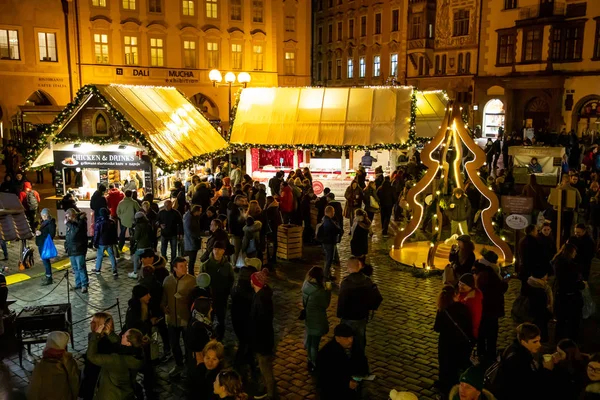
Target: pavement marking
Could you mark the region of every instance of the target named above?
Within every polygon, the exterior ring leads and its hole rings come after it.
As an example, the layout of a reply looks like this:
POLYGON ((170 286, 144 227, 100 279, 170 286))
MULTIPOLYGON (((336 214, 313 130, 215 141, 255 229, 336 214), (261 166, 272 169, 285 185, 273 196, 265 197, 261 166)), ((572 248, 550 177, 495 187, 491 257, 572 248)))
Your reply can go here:
POLYGON ((54 263, 52 263, 52 268, 56 270, 63 270, 70 266, 70 262, 69 258, 65 258, 54 263))
POLYGON ((15 273, 17 274, 12 274, 8 276, 6 276, 7 286, 13 284, 25 281, 31 279, 31 277, 30 276, 23 273, 15 273))

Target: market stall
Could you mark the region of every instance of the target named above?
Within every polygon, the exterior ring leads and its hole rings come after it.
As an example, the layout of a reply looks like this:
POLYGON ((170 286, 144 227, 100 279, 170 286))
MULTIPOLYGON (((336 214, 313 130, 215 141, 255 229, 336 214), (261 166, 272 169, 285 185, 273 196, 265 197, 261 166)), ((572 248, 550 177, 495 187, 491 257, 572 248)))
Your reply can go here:
POLYGON ((238 149, 247 149, 246 170, 255 179, 266 182, 279 170, 286 172, 306 166, 312 170, 314 193, 321 194, 324 187, 329 187, 338 196, 343 195, 345 189, 350 183, 367 150, 377 160, 367 167, 367 173, 373 177, 375 167, 380 165, 388 172, 395 167, 398 155, 396 150, 409 148, 419 143, 419 137, 425 138, 433 136, 437 130, 444 115, 446 98, 443 92, 419 92, 410 87, 393 87, 336 88, 247 88, 241 92, 229 144, 238 149))
POLYGON ((513 174, 516 184, 527 184, 531 173, 529 165, 534 156, 542 168, 542 172, 533 174, 537 177, 537 183, 543 186, 556 186, 560 179, 561 163, 562 158, 565 154, 565 147, 524 146, 511 146, 509 149, 509 156, 512 156, 513 162, 513 174))
MULTIPOLYGON (((26 160, 32 169, 54 164, 56 193, 51 199, 60 200, 70 190, 78 200, 78 208, 90 214, 88 220, 90 227, 94 217, 89 208, 89 199, 100 183, 108 186, 111 182, 118 187, 137 191, 139 199, 150 192, 156 200, 168 198, 175 179, 185 179, 187 170, 195 165, 213 157, 225 154, 228 144, 215 129, 185 97, 176 88, 116 85, 88 85, 81 89, 73 103, 69 104, 51 125, 38 145, 31 148, 26 160)), ((64 234, 63 214, 58 205, 59 234, 64 234)))

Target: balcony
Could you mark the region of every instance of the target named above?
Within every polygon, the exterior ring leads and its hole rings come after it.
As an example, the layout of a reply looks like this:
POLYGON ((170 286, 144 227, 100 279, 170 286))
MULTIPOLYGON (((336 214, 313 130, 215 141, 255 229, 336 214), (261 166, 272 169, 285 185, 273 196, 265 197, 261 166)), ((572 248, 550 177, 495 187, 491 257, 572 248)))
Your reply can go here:
POLYGON ((422 38, 418 38, 420 39, 412 39, 408 41, 408 49, 409 51, 414 50, 433 49, 434 47, 434 39, 422 38))
POLYGON ((518 20, 526 20, 542 18, 559 17, 564 17, 566 12, 566 3, 561 3, 555 2, 553 3, 547 3, 530 6, 523 7, 519 7, 518 20))

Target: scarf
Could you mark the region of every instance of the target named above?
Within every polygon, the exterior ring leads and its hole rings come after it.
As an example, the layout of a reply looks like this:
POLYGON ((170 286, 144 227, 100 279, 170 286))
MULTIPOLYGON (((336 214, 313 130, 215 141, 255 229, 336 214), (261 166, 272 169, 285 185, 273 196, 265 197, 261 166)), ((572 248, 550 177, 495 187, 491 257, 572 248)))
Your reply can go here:
POLYGON ((545 290, 547 297, 547 306, 548 310, 552 312, 553 310, 553 294, 551 289, 544 280, 536 278, 530 276, 527 281, 527 284, 532 287, 537 288, 542 288, 545 290))
POLYGON ((354 223, 351 229, 351 235, 353 236, 357 226, 359 226, 364 229, 371 233, 371 222, 368 218, 364 217, 366 218, 362 220, 364 221, 358 221, 357 217, 356 219, 355 217, 354 223))
POLYGON ((57 349, 49 348, 43 350, 43 358, 54 359, 61 359, 66 351, 65 349, 57 349))

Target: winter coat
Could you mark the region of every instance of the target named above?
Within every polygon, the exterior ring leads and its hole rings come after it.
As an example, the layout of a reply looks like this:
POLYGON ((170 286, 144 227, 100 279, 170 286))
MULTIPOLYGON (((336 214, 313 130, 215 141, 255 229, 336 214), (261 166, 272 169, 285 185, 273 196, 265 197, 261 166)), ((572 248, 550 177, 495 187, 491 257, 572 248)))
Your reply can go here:
POLYGON ((275 176, 268 181, 268 185, 271 191, 271 196, 279 195, 282 181, 277 177, 275 176))
POLYGON ((30 400, 76 400, 79 392, 79 369, 77 363, 69 352, 65 351, 61 352, 57 351, 45 351, 42 359, 35 366, 29 384, 29 390, 27 398, 30 400))
POLYGON ((88 241, 87 230, 87 218, 85 212, 77 215, 76 221, 67 221, 66 226, 65 245, 65 249, 68 255, 71 256, 85 255, 87 252, 88 241))
POLYGON ((264 227, 267 233, 273 233, 277 234, 278 228, 282 223, 282 219, 281 214, 279 208, 279 204, 277 201, 273 201, 264 211, 266 226, 264 227))
POLYGON ((98 190, 96 190, 93 194, 90 200, 90 207, 94 212, 95 215, 99 213, 100 209, 104 208, 108 208, 108 205, 107 200, 103 193, 98 190))
POLYGON ((189 211, 184 214, 183 219, 184 243, 184 251, 196 251, 200 250, 201 246, 201 239, 202 231, 200 225, 200 217, 192 215, 191 211, 189 211))
POLYGON ((35 242, 37 247, 42 249, 48 235, 53 239, 55 238, 56 234, 56 220, 50 216, 47 220, 41 222, 40 228, 38 228, 41 233, 40 235, 35 237, 35 242))
POLYGON ((351 251, 352 256, 364 256, 368 254, 369 235, 371 228, 371 221, 365 216, 363 221, 359 221, 358 218, 354 218, 354 223, 351 230, 351 234, 352 236, 350 241, 351 251))
POLYGON ((163 289, 162 285, 158 280, 156 276, 156 270, 155 273, 149 276, 144 276, 139 282, 139 284, 145 286, 149 291, 150 295, 149 310, 150 314, 154 317, 158 317, 165 316, 161 308, 161 304, 163 293, 163 289))
MULTIPOLYGON (((459 387, 461 386, 458 384, 454 386, 453 386, 449 394, 448 399, 451 400, 460 400, 459 387)), ((492 393, 485 389, 483 389, 480 395, 477 400, 496 400, 496 399, 492 393)))
POLYGON ((557 252, 556 246, 556 242, 555 238, 546 236, 542 234, 538 234, 537 238, 539 245, 540 252, 539 253, 539 265, 548 271, 548 276, 553 275, 554 272, 551 265, 551 261, 554 256, 557 252))
POLYGON ((540 257, 540 248, 539 243, 536 237, 530 235, 526 235, 519 244, 519 252, 520 256, 518 273, 520 277, 526 278, 530 276, 532 271, 537 269, 541 260, 540 257))
POLYGON ((323 400, 353 400, 358 399, 358 393, 349 388, 349 384, 353 376, 364 376, 368 374, 369 370, 367 359, 356 340, 354 342, 349 355, 343 347, 333 338, 327 343, 323 347, 318 353, 316 365, 317 365, 317 385, 320 390, 320 398, 323 400))
POLYGON ((327 308, 329 307, 331 299, 331 291, 327 290, 323 287, 309 281, 304 281, 302 288, 302 299, 304 308, 306 312, 305 326, 307 335, 318 336, 323 336, 327 334, 329 330, 329 324, 327 316, 327 308))
POLYGON ((28 192, 33 192, 34 195, 38 203, 38 209, 41 202, 40 194, 36 191, 32 189, 32 185, 30 182, 26 181, 23 185, 23 189, 19 194, 19 199, 25 209, 25 210, 32 211, 36 211, 34 210, 30 210, 30 208, 27 201, 27 196, 28 192))
POLYGON ((365 211, 370 212, 374 212, 372 213, 379 211, 379 209, 371 206, 371 197, 373 197, 377 202, 379 205, 379 199, 377 195, 377 191, 369 185, 365 188, 364 193, 363 200, 365 205, 364 207, 365 211))
POLYGON ((328 216, 324 216, 322 221, 317 227, 316 238, 323 244, 336 244, 338 243, 343 232, 342 230, 335 220, 328 216))
POLYGON ((482 306, 482 317, 489 318, 499 318, 504 317, 505 313, 504 308, 504 295, 508 289, 508 283, 501 279, 498 275, 491 267, 482 265, 478 261, 477 266, 479 271, 476 277, 476 285, 483 295, 482 306))
POLYGON ((242 174, 240 168, 234 168, 236 169, 232 169, 230 173, 231 186, 234 187, 239 183, 241 183, 242 178, 242 174))
POLYGON ((118 189, 114 188, 115 189, 109 189, 108 194, 106 199, 107 203, 107 207, 109 208, 112 218, 117 216, 117 208, 120 203, 125 197, 124 193, 118 189))
POLYGON ((581 295, 580 291, 584 289, 585 286, 581 278, 579 266, 575 262, 562 255, 557 257, 554 261, 555 278, 554 285, 554 290, 558 296, 561 295, 575 295, 580 297, 581 295))
POLYGON ((461 303, 465 304, 469 310, 471 318, 472 335, 475 339, 478 337, 480 322, 481 324, 482 311, 482 307, 483 297, 482 293, 479 289, 475 289, 468 293, 460 293, 459 298, 461 303))
POLYGON ((438 344, 438 359, 440 366, 440 371, 446 371, 452 367, 457 367, 460 369, 465 369, 472 365, 469 360, 472 347, 471 343, 473 339, 471 336, 472 332, 472 324, 470 314, 467 306, 459 302, 454 302, 445 309, 437 312, 433 329, 439 333, 438 344))
POLYGON ((385 180, 379 188, 378 187, 377 193, 380 203, 381 208, 387 208, 391 209, 394 205, 398 197, 394 195, 394 191, 392 187, 391 182, 385 180))
POLYGON ((178 327, 186 327, 190 319, 191 293, 196 286, 196 281, 193 275, 186 274, 178 278, 172 274, 163 281, 163 294, 161 306, 165 312, 166 321, 169 326, 178 327))
POLYGON ((239 271, 240 277, 244 274, 248 276, 244 281, 240 278, 232 290, 231 295, 231 319, 234 331, 239 341, 244 343, 248 343, 250 339, 250 317, 254 295, 254 291, 250 283, 250 272, 244 266, 239 271))
POLYGON ((218 229, 210 234, 209 238, 207 239, 206 248, 200 259, 202 263, 208 260, 216 243, 223 243, 226 247, 229 243, 229 237, 227 233, 222 229, 218 229))
POLYGON ((144 218, 137 218, 135 221, 135 227, 133 236, 137 249, 143 249, 152 248, 153 246, 155 236, 155 232, 152 225, 150 223, 147 218, 143 217, 144 218))
POLYGON ((361 272, 354 272, 345 277, 341 282, 338 299, 337 316, 342 319, 353 320, 362 320, 367 318, 371 310, 376 310, 379 306, 383 299, 376 285, 371 280, 371 279, 361 272))
POLYGON ((596 245, 594 241, 589 234, 584 234, 582 237, 572 236, 568 240, 568 242, 573 244, 576 246, 577 250, 576 256, 574 260, 582 269, 589 268, 593 258, 595 257, 596 251, 596 245))
POLYGON ((529 277, 524 285, 522 285, 522 295, 528 299, 529 303, 529 315, 535 325, 544 329, 545 331, 549 320, 553 317, 553 298, 552 293, 547 283, 535 278, 529 277))
POLYGON ((471 206, 470 202, 465 194, 459 198, 453 195, 448 202, 445 212, 448 218, 452 221, 465 221, 469 218, 471 211, 471 206), (451 206, 454 205, 454 207, 451 206))
POLYGON ((254 294, 251 308, 249 329, 250 343, 251 349, 256 353, 263 355, 273 355, 274 341, 273 316, 273 300, 272 302, 273 293, 272 289, 267 284, 254 294))
POLYGON ((475 254, 472 252, 469 253, 463 263, 460 262, 459 251, 451 251, 449 255, 449 262, 454 265, 454 270, 458 277, 466 273, 470 273, 474 264, 476 260, 475 254))
POLYGON ((216 368, 212 370, 207 369, 204 363, 200 363, 193 368, 189 368, 189 374, 188 378, 187 391, 187 399, 202 399, 211 400, 216 398, 214 394, 214 383, 221 369, 220 365, 216 368))
POLYGON ((341 240, 342 235, 343 237, 344 231, 344 212, 340 202, 336 201, 331 201, 328 205, 334 208, 334 215, 333 219, 336 223, 337 221, 338 227, 339 227, 341 232, 338 238, 338 244, 341 240))
POLYGON ((140 206, 137 201, 130 197, 125 197, 119 204, 117 208, 117 215, 120 220, 122 225, 128 228, 132 228, 134 223, 135 214, 140 210, 140 206))
POLYGON ((141 302, 136 299, 130 299, 126 313, 125 325, 122 331, 123 333, 130 329, 137 329, 144 335, 151 335, 152 325, 150 318, 154 316, 151 311, 149 304, 148 307, 148 312, 145 320, 143 319, 141 302))
POLYGON ((98 248, 99 245, 105 246, 116 245, 118 241, 117 226, 116 222, 109 217, 109 210, 105 208, 100 210, 100 213, 96 219, 94 226, 94 247, 98 248))
POLYGON ((242 252, 247 253, 251 240, 254 240, 254 244, 257 251, 261 249, 261 235, 262 223, 257 220, 251 225, 246 225, 242 228, 244 233, 242 241, 242 252))
POLYGON ((164 229, 161 226, 161 236, 167 238, 174 237, 183 234, 183 223, 181 215, 176 209, 172 208, 171 210, 163 209, 158 213, 157 222, 158 226, 165 225, 164 229))
POLYGON ((238 237, 243 237, 244 235, 243 227, 245 226, 245 219, 240 211, 240 207, 233 202, 230 202, 227 207, 227 218, 229 231, 233 236, 238 237))
POLYGON ((136 354, 136 349, 127 349, 127 353, 98 354, 98 342, 100 338, 99 334, 92 332, 89 337, 89 342, 87 352, 87 359, 94 364, 101 367, 100 375, 96 392, 94 398, 96 400, 135 400, 134 389, 135 378, 143 363, 141 353, 136 354))
POLYGON ((224 257, 219 261, 215 260, 212 254, 211 254, 206 262, 202 262, 200 269, 201 272, 209 274, 211 278, 210 288, 212 293, 213 299, 223 299, 226 301, 231 291, 234 281, 234 272, 231 263, 224 257))
POLYGON ((214 195, 211 189, 204 184, 199 184, 193 195, 191 202, 194 205, 200 205, 205 212, 211 204, 211 200, 214 195))
POLYGON ((362 190, 358 185, 354 190, 351 185, 350 185, 346 190, 344 196, 346 200, 343 212, 344 217, 351 218, 351 214, 353 216, 355 210, 361 207, 363 200, 364 195, 362 190))
POLYGON ((176 189, 171 192, 171 198, 174 198, 173 202, 177 201, 177 208, 173 207, 175 209, 182 215, 185 213, 185 209, 187 203, 185 195, 185 191, 182 187, 182 189, 176 189))
POLYGON ((293 192, 289 185, 281 188, 281 192, 279 202, 279 207, 282 213, 289 213, 294 211, 295 207, 295 201, 294 197, 293 192))

